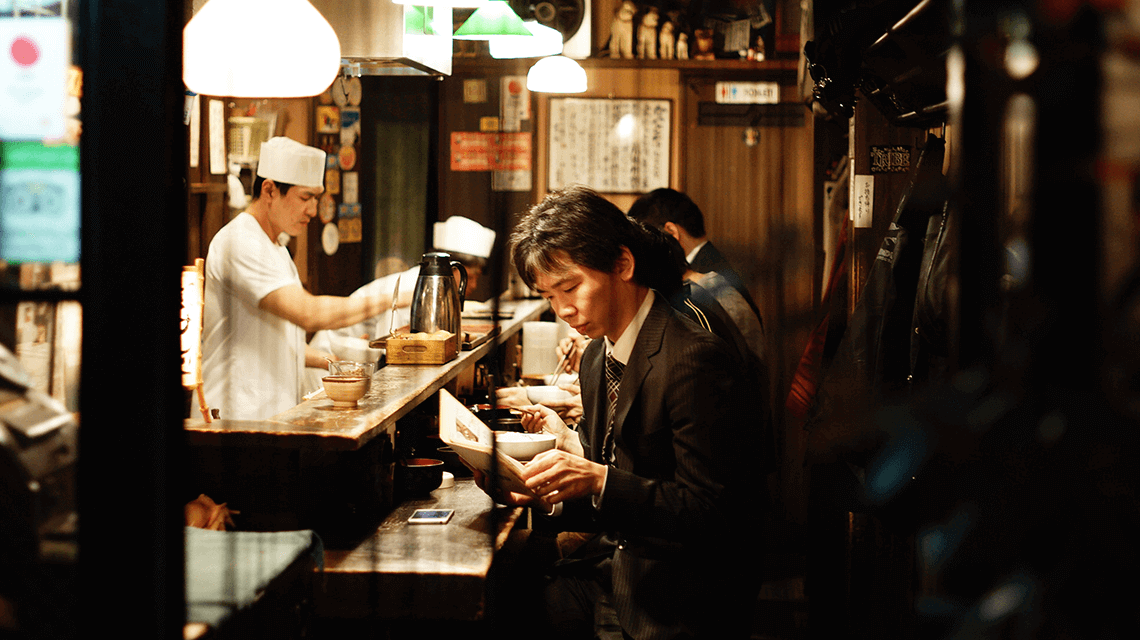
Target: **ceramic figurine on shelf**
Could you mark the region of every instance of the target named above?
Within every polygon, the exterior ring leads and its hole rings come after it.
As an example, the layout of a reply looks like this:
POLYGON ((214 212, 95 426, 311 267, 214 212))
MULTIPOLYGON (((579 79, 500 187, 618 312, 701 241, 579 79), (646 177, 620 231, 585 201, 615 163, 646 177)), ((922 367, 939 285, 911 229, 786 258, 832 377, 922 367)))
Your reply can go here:
POLYGON ((659 37, 659 54, 661 59, 674 59, 675 53, 674 24, 670 21, 666 21, 661 26, 659 37))
POLYGON ((634 58, 634 44, 633 19, 637 11, 636 5, 630 0, 625 0, 619 4, 611 26, 610 51, 610 58, 634 58))
POLYGON ((676 59, 684 60, 689 58, 688 34, 683 31, 677 35, 676 45, 675 49, 676 59))
POLYGON ((659 20, 659 13, 657 7, 650 7, 642 17, 638 30, 637 37, 637 57, 641 59, 657 59, 657 28, 659 20))
POLYGON ((694 59, 705 60, 715 60, 715 55, 713 51, 714 44, 713 33, 713 29, 697 29, 694 31, 695 49, 694 59))
POLYGON ((747 59, 757 61, 765 61, 765 51, 763 37, 757 36, 754 45, 747 50, 747 59))

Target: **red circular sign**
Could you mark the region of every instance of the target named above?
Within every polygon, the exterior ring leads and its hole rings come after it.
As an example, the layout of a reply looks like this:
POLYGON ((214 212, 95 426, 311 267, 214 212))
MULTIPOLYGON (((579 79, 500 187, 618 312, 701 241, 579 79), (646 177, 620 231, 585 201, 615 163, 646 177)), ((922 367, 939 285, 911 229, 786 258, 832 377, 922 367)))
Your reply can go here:
POLYGON ((35 42, 30 38, 26 36, 18 36, 13 43, 10 50, 13 60, 18 64, 25 67, 30 66, 36 63, 40 55, 39 48, 35 42))

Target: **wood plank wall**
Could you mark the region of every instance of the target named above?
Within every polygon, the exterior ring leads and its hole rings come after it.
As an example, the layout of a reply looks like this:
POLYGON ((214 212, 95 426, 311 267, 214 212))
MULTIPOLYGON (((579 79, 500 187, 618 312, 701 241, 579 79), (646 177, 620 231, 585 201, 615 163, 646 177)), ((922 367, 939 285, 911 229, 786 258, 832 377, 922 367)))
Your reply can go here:
MULTIPOLYGON (((770 391, 779 424, 783 424, 783 406, 790 380, 816 320, 815 303, 820 275, 816 273, 814 244, 816 217, 813 208, 813 123, 808 110, 801 126, 757 127, 760 139, 751 147, 745 143, 745 126, 701 126, 696 123, 697 102, 713 102, 713 78, 684 87, 686 103, 684 189, 703 210, 707 234, 745 279, 763 316, 767 340, 766 351, 772 387, 770 391)), ((802 484, 803 437, 800 429, 777 429, 777 444, 781 462, 777 480, 779 505, 795 520, 803 503, 802 484)), ((782 100, 794 101, 795 87, 783 87, 782 100)))

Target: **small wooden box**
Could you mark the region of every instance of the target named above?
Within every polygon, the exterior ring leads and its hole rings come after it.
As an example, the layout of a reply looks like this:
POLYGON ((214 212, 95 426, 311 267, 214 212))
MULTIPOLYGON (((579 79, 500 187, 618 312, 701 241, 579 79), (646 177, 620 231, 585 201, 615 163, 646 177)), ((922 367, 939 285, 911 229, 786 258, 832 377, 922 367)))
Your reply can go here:
POLYGON ((386 341, 386 356, 388 364, 443 364, 455 358, 457 354, 457 341, 454 333, 442 332, 434 335, 426 334, 397 334, 386 341))

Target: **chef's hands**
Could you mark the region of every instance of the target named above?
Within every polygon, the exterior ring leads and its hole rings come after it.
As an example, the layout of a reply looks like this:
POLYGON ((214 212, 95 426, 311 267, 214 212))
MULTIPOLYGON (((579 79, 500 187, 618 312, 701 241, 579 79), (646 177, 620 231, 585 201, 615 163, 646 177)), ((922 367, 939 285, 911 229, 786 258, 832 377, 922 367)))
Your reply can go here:
POLYGON ((331 361, 338 361, 340 358, 333 354, 316 349, 310 345, 306 344, 305 351, 305 363, 306 367, 322 369, 328 369, 328 363, 331 361))

